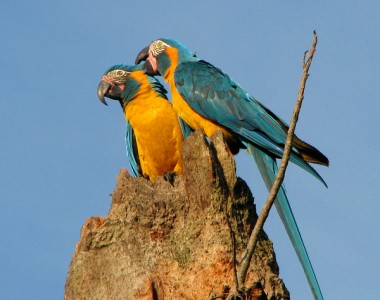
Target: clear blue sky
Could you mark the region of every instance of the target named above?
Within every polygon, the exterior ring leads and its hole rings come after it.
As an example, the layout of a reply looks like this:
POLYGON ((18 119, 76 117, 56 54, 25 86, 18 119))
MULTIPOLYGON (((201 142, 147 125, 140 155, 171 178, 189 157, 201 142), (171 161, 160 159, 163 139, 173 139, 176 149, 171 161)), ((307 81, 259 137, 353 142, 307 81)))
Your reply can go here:
MULTIPOLYGON (((317 147, 330 158, 330 168, 317 168, 329 185, 329 189, 298 168, 291 166, 285 180, 287 191, 323 292, 326 299, 372 299, 378 291, 380 207, 379 203, 380 185, 378 150, 380 146, 379 96, 380 92, 380 1, 230 1, 226 4, 219 1, 186 2, 174 1, 95 1, 17 1, 3 0, 0 5, 0 137, 0 239, 0 293, 2 299, 62 299, 68 266, 85 219, 91 216, 107 216, 118 170, 128 165, 124 149, 124 118, 118 104, 111 101, 107 108, 97 100, 96 89, 102 74, 110 66, 117 63, 132 63, 139 50, 158 37, 170 37, 180 39, 200 57, 223 69, 258 99, 284 119, 289 121, 295 101, 301 75, 301 59, 304 51, 310 48, 313 30, 317 30, 319 42, 307 87, 305 100, 296 132, 299 136, 317 147)), ((274 243, 281 274, 294 300, 311 299, 309 287, 277 214, 274 210, 264 228, 274 243)), ((238 156, 238 174, 250 184, 260 209, 267 194, 252 160, 244 153, 238 156)))

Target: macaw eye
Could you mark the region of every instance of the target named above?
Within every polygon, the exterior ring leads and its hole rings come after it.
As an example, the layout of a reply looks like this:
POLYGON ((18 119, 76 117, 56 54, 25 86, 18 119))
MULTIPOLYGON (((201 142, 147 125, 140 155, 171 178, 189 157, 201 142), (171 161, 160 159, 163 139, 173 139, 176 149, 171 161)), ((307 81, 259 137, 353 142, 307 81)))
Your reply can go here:
POLYGON ((117 69, 112 71, 109 74, 109 80, 115 84, 125 83, 128 79, 130 72, 128 72, 124 70, 117 69))
POLYGON ((156 40, 158 41, 153 42, 150 47, 150 52, 154 55, 152 56, 156 56, 163 52, 168 46, 166 43, 160 40, 156 40))

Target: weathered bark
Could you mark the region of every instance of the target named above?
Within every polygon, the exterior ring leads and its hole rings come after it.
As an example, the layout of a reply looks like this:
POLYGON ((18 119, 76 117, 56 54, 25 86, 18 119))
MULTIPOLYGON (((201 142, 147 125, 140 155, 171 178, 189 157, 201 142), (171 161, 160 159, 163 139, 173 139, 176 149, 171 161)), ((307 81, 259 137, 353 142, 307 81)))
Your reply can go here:
MULTIPOLYGON (((120 171, 112 198, 112 204, 107 218, 101 217, 89 218, 82 228, 81 235, 71 262, 66 282, 65 299, 219 299, 223 295, 228 295, 229 287, 234 288, 234 252, 240 257, 257 217, 251 193, 245 182, 236 176, 234 157, 229 152, 221 133, 216 134, 209 144, 200 132, 195 132, 186 140, 183 151, 184 171, 182 175, 175 175, 172 184, 160 177, 153 183, 143 178, 132 178, 124 168, 120 171)), ((278 269, 272 245, 266 234, 262 233, 254 254, 247 281, 253 288, 247 293, 251 299, 289 299, 289 294, 278 274, 278 269)))

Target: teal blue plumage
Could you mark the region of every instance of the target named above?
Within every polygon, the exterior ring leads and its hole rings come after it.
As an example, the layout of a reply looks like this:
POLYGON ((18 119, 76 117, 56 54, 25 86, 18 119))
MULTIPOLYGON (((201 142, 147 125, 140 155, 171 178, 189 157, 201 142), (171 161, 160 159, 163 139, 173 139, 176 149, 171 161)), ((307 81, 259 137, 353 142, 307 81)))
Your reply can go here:
MULTIPOLYGON (((282 221, 302 266, 306 275, 311 289, 315 299, 323 299, 323 297, 309 257, 297 224, 287 197, 284 185, 282 184, 280 189, 278 192, 275 204, 276 209, 282 221)), ((261 175, 269 191, 272 186, 278 172, 278 168, 275 159, 257 148, 247 143, 247 151, 253 156, 255 160, 261 175)))
MULTIPOLYGON (((175 79, 177 90, 190 106, 199 114, 222 125, 241 137, 242 141, 250 142, 267 153, 273 155, 278 158, 282 157, 284 144, 286 139, 286 133, 279 122, 275 120, 259 102, 252 97, 227 75, 207 62, 199 60, 200 61, 185 62, 179 65, 176 69, 174 77, 175 79)), ((298 165, 316 177, 325 185, 327 184, 316 171, 301 157, 298 150, 293 147, 290 160, 298 165)))

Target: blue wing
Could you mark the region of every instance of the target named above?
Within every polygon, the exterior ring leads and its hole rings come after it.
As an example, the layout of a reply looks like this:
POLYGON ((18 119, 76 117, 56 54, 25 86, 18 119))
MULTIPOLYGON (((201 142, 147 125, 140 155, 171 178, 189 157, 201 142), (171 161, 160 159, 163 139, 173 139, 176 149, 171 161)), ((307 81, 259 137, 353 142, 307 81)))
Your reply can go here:
POLYGON ((133 129, 127 120, 126 125, 126 134, 125 138, 126 146, 126 151, 132 171, 134 176, 138 176, 139 174, 139 166, 140 166, 137 148, 136 140, 133 129))
MULTIPOLYGON (((246 142, 251 143, 266 153, 278 158, 282 157, 284 144, 286 139, 286 125, 277 117, 260 103, 243 90, 241 86, 235 82, 227 75, 219 69, 204 61, 192 61, 179 64, 176 69, 174 76, 177 90, 181 95, 196 112, 209 119, 229 129, 241 138, 242 142, 246 142)), ((321 177, 303 158, 297 148, 293 147, 290 160, 313 175, 320 180, 323 184, 327 186, 325 182, 321 177)), ((314 150, 319 151, 312 147, 314 150)))

